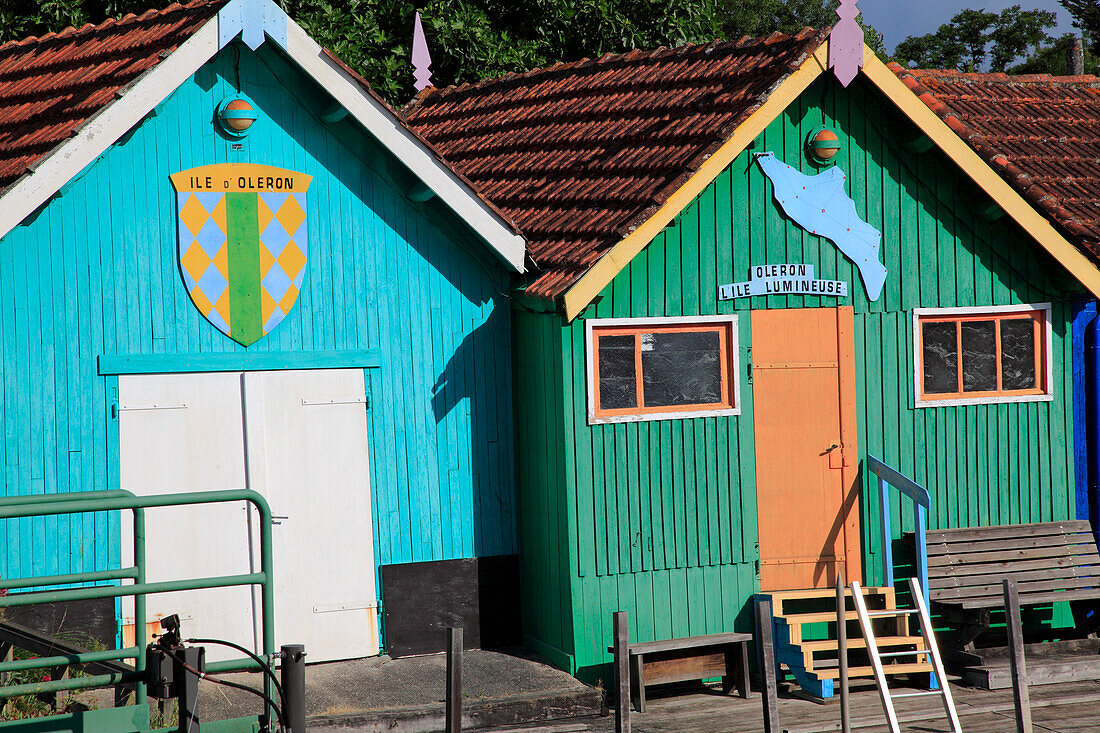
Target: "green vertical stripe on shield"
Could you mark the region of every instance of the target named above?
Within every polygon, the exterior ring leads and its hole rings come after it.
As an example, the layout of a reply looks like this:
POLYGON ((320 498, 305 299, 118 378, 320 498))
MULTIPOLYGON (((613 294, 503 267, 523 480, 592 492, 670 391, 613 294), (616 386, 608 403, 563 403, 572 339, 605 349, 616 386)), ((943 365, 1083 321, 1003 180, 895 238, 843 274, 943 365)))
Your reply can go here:
POLYGON ((262 337, 258 203, 257 193, 229 192, 226 196, 226 207, 228 238, 228 259, 230 310, 230 337, 246 347, 262 337))

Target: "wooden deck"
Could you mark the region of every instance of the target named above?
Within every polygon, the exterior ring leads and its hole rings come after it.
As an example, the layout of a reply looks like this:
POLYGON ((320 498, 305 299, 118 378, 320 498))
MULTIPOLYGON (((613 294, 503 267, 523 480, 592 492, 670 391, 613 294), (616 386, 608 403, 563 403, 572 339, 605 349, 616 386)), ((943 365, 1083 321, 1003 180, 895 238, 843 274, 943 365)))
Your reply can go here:
MULTIPOLYGON (((636 733, 763 733, 761 702, 759 694, 748 700, 701 692, 692 694, 651 698, 645 714, 632 713, 632 730, 636 733)), ((1030 692, 1035 733, 1080 733, 1100 730, 1100 681, 1086 681, 1033 687, 1030 692)), ((987 691, 951 685, 964 733, 1016 733, 1011 690, 987 691)), ((839 730, 840 707, 839 700, 824 705, 781 694, 779 713, 780 728, 791 733, 822 733, 839 730)), ((903 731, 914 733, 948 733, 950 729, 938 697, 897 700, 896 704, 903 731)), ((852 693, 852 728, 859 733, 887 733, 878 694, 872 687, 852 693)), ((612 714, 606 717, 560 722, 544 725, 492 729, 500 733, 614 733, 614 718, 612 714)))

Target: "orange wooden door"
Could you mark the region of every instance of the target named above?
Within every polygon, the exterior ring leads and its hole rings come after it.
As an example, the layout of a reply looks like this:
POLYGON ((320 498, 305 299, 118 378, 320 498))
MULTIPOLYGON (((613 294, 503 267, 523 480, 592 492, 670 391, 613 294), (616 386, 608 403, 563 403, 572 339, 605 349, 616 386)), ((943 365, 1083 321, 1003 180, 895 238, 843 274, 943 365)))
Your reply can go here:
POLYGON ((761 590, 785 590, 831 586, 839 569, 844 572, 848 581, 861 579, 861 567, 856 480, 858 462, 855 411, 853 312, 850 307, 764 310, 752 312, 752 378, 761 590))

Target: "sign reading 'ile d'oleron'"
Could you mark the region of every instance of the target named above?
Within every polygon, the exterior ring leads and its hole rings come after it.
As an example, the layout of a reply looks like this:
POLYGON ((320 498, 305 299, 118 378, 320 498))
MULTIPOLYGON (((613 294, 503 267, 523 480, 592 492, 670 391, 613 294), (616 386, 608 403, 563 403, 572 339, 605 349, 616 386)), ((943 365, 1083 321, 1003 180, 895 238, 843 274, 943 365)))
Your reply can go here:
POLYGON ((306 195, 312 176, 271 166, 248 164, 216 164, 185 170, 169 176, 177 193, 180 270, 189 296, 206 319, 232 339, 247 347, 272 331, 291 310, 301 290, 307 262, 306 195))
POLYGON ((794 294, 804 294, 824 296, 844 297, 848 296, 848 284, 844 281, 815 279, 814 265, 802 264, 774 264, 754 266, 750 268, 748 281, 719 286, 719 300, 728 300, 741 297, 794 294))

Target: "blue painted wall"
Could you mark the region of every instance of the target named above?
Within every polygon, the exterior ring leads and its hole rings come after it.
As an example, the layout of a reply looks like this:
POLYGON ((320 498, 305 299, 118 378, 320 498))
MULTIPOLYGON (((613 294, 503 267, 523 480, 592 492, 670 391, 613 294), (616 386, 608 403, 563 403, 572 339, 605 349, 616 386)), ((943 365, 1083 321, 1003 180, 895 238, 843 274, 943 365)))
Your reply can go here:
MULTIPOLYGON (((515 552, 511 423, 510 333, 505 295, 509 274, 475 234, 436 201, 413 203, 403 195, 413 180, 405 168, 349 120, 329 125, 317 117, 331 99, 267 44, 256 53, 233 43, 31 217, 0 241, 0 332, 3 439, 0 443, 4 495, 37 494, 102 489, 117 481, 117 424, 108 417, 115 381, 96 372, 100 354, 184 354, 246 351, 207 322, 188 298, 178 270, 175 198, 168 175, 198 165, 229 162, 262 163, 310 173, 307 280, 294 310, 275 330, 247 352, 379 348, 382 366, 367 370, 376 561, 389 564, 515 552), (239 150, 213 129, 215 105, 239 87, 263 113, 239 150)), ((98 569, 118 563, 118 523, 115 517, 75 515, 0 524, 0 577, 17 577, 98 569)))

